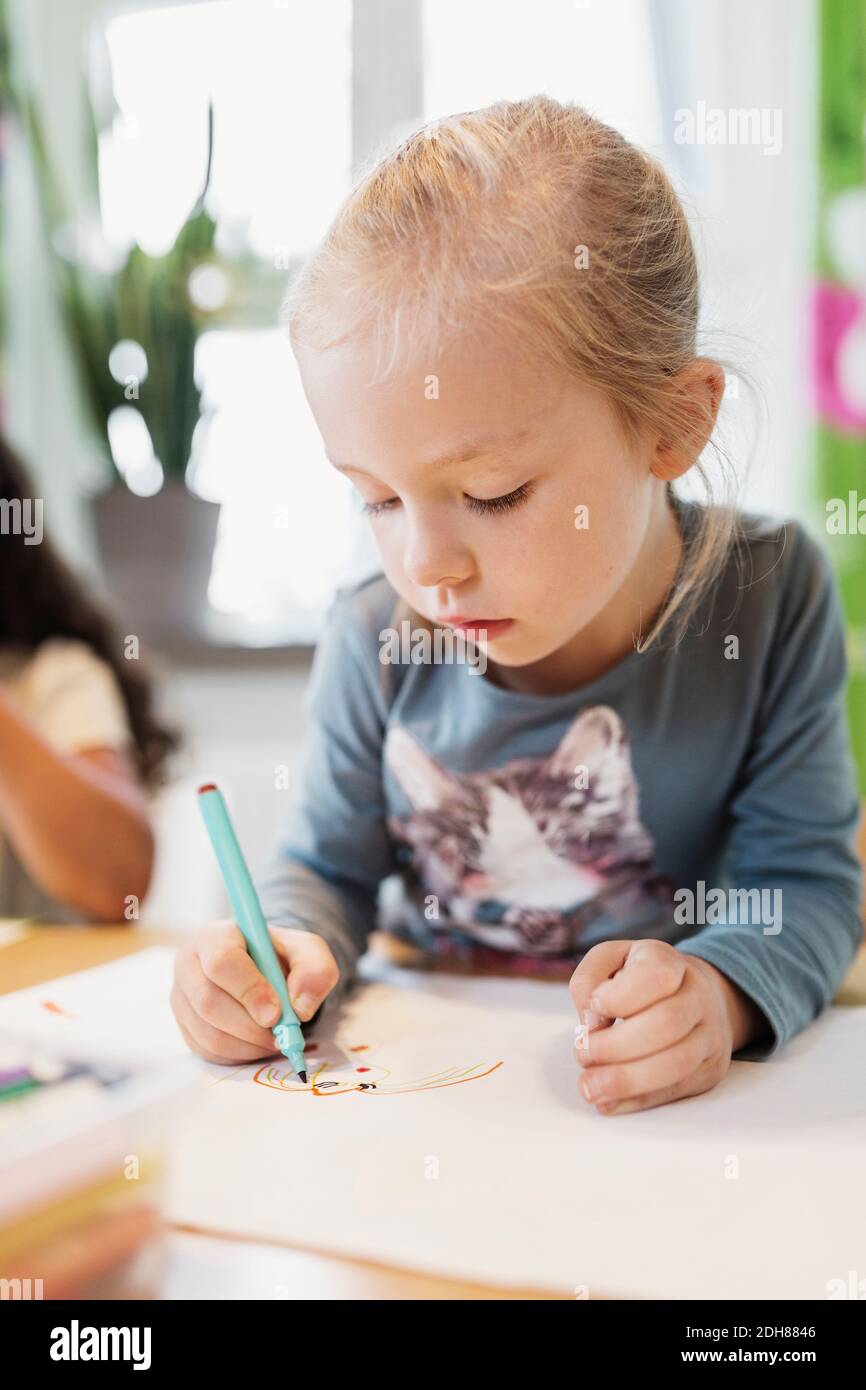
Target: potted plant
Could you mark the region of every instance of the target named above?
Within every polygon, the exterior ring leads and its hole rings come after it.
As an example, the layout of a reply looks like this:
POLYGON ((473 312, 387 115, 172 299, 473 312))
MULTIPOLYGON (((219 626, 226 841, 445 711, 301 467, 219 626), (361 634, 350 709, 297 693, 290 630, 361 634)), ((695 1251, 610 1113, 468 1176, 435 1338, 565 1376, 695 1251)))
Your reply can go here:
POLYGON ((40 116, 31 97, 13 90, 13 103, 28 132, 64 315, 107 486, 94 499, 96 531, 108 587, 129 630, 157 644, 175 645, 207 630, 207 594, 219 506, 194 491, 195 456, 202 437, 201 393, 195 377, 195 346, 200 333, 214 322, 217 313, 194 294, 195 277, 220 263, 215 248, 215 223, 205 206, 213 154, 213 108, 208 109, 207 163, 201 191, 168 253, 153 257, 135 243, 123 254, 107 245, 101 229, 97 175, 98 134, 90 88, 86 88, 93 175, 89 206, 74 219, 68 213, 46 149, 40 116))

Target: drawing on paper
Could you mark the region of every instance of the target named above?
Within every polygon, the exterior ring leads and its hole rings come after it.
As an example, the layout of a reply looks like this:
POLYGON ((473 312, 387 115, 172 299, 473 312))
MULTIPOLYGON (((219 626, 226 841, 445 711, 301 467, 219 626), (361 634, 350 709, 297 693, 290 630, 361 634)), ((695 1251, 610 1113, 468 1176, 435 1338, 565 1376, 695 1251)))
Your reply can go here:
POLYGON ((358 1043, 343 1047, 332 1043, 323 1047, 311 1042, 305 1048, 308 1064, 308 1082, 305 1086, 289 1067, 279 1062, 268 1062, 259 1067, 252 1078, 255 1083, 280 1091, 308 1093, 318 1096, 329 1096, 354 1093, 373 1095, 403 1094, 461 1084, 487 1076, 504 1064, 500 1061, 476 1063, 468 1066, 454 1065, 429 1074, 402 1079, 393 1071, 376 1060, 382 1044, 358 1043))
POLYGON ((55 1015, 74 1019, 78 1017, 51 1000, 47 1000, 42 1002, 42 1008, 46 1011, 55 1015))

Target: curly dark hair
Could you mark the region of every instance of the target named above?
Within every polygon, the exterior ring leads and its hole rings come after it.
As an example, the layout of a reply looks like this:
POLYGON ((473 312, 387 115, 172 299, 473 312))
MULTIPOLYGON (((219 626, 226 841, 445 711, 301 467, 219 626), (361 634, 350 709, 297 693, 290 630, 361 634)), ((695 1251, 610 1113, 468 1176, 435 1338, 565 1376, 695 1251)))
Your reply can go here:
MULTIPOLYGON (((153 681, 140 661, 130 662, 121 656, 121 639, 108 615, 44 536, 39 544, 24 544, 21 538, 4 535, 0 556, 0 643, 35 650, 45 639, 66 637, 83 641, 111 668, 123 696, 134 745, 132 756, 146 786, 156 786, 165 780, 168 755, 181 744, 178 733, 159 722, 153 710, 153 681)), ((0 498, 23 501, 33 497, 33 487, 25 467, 0 432, 0 498)))

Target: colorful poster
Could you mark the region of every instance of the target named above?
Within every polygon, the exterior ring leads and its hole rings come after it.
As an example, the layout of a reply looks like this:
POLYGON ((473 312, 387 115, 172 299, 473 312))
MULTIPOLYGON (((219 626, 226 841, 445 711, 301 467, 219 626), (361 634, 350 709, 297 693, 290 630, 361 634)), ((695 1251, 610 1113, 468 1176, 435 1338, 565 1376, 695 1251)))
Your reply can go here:
POLYGON ((866 795, 866 4, 861 0, 822 0, 820 7, 819 204, 817 239, 817 277, 814 294, 813 372, 817 420, 815 496, 841 592, 846 617, 850 674, 848 705, 861 791, 866 795))

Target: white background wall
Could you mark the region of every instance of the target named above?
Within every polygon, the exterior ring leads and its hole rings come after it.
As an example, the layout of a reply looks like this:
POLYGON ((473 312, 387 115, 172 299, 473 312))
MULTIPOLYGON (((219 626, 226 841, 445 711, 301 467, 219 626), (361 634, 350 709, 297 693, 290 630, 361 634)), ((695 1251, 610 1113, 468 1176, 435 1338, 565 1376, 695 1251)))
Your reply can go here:
POLYGON ((302 747, 305 713, 302 704, 310 663, 302 657, 259 657, 228 667, 224 663, 178 666, 165 674, 162 690, 166 713, 185 730, 185 740, 173 780, 156 798, 157 864, 149 895, 143 907, 143 919, 156 923, 192 923, 229 914, 228 904, 196 803, 196 788, 206 781, 216 781, 227 798, 252 873, 266 860, 277 829, 287 812, 291 791, 277 787, 276 767, 295 768, 302 747))
POLYGON ((729 398, 726 416, 734 435, 737 459, 746 459, 748 441, 755 440, 744 501, 747 505, 779 515, 805 513, 812 456, 812 409, 808 374, 808 310, 817 190, 817 9, 812 0, 729 0, 695 4, 687 0, 660 0, 650 8, 655 22, 668 164, 676 169, 679 187, 690 212, 700 258, 708 325, 718 334, 721 347, 743 363, 765 396, 766 411, 759 436, 754 436, 745 393, 729 398), (709 107, 781 110, 783 147, 778 155, 765 155, 759 147, 673 145, 670 137, 676 108, 694 108, 701 100, 709 107))

